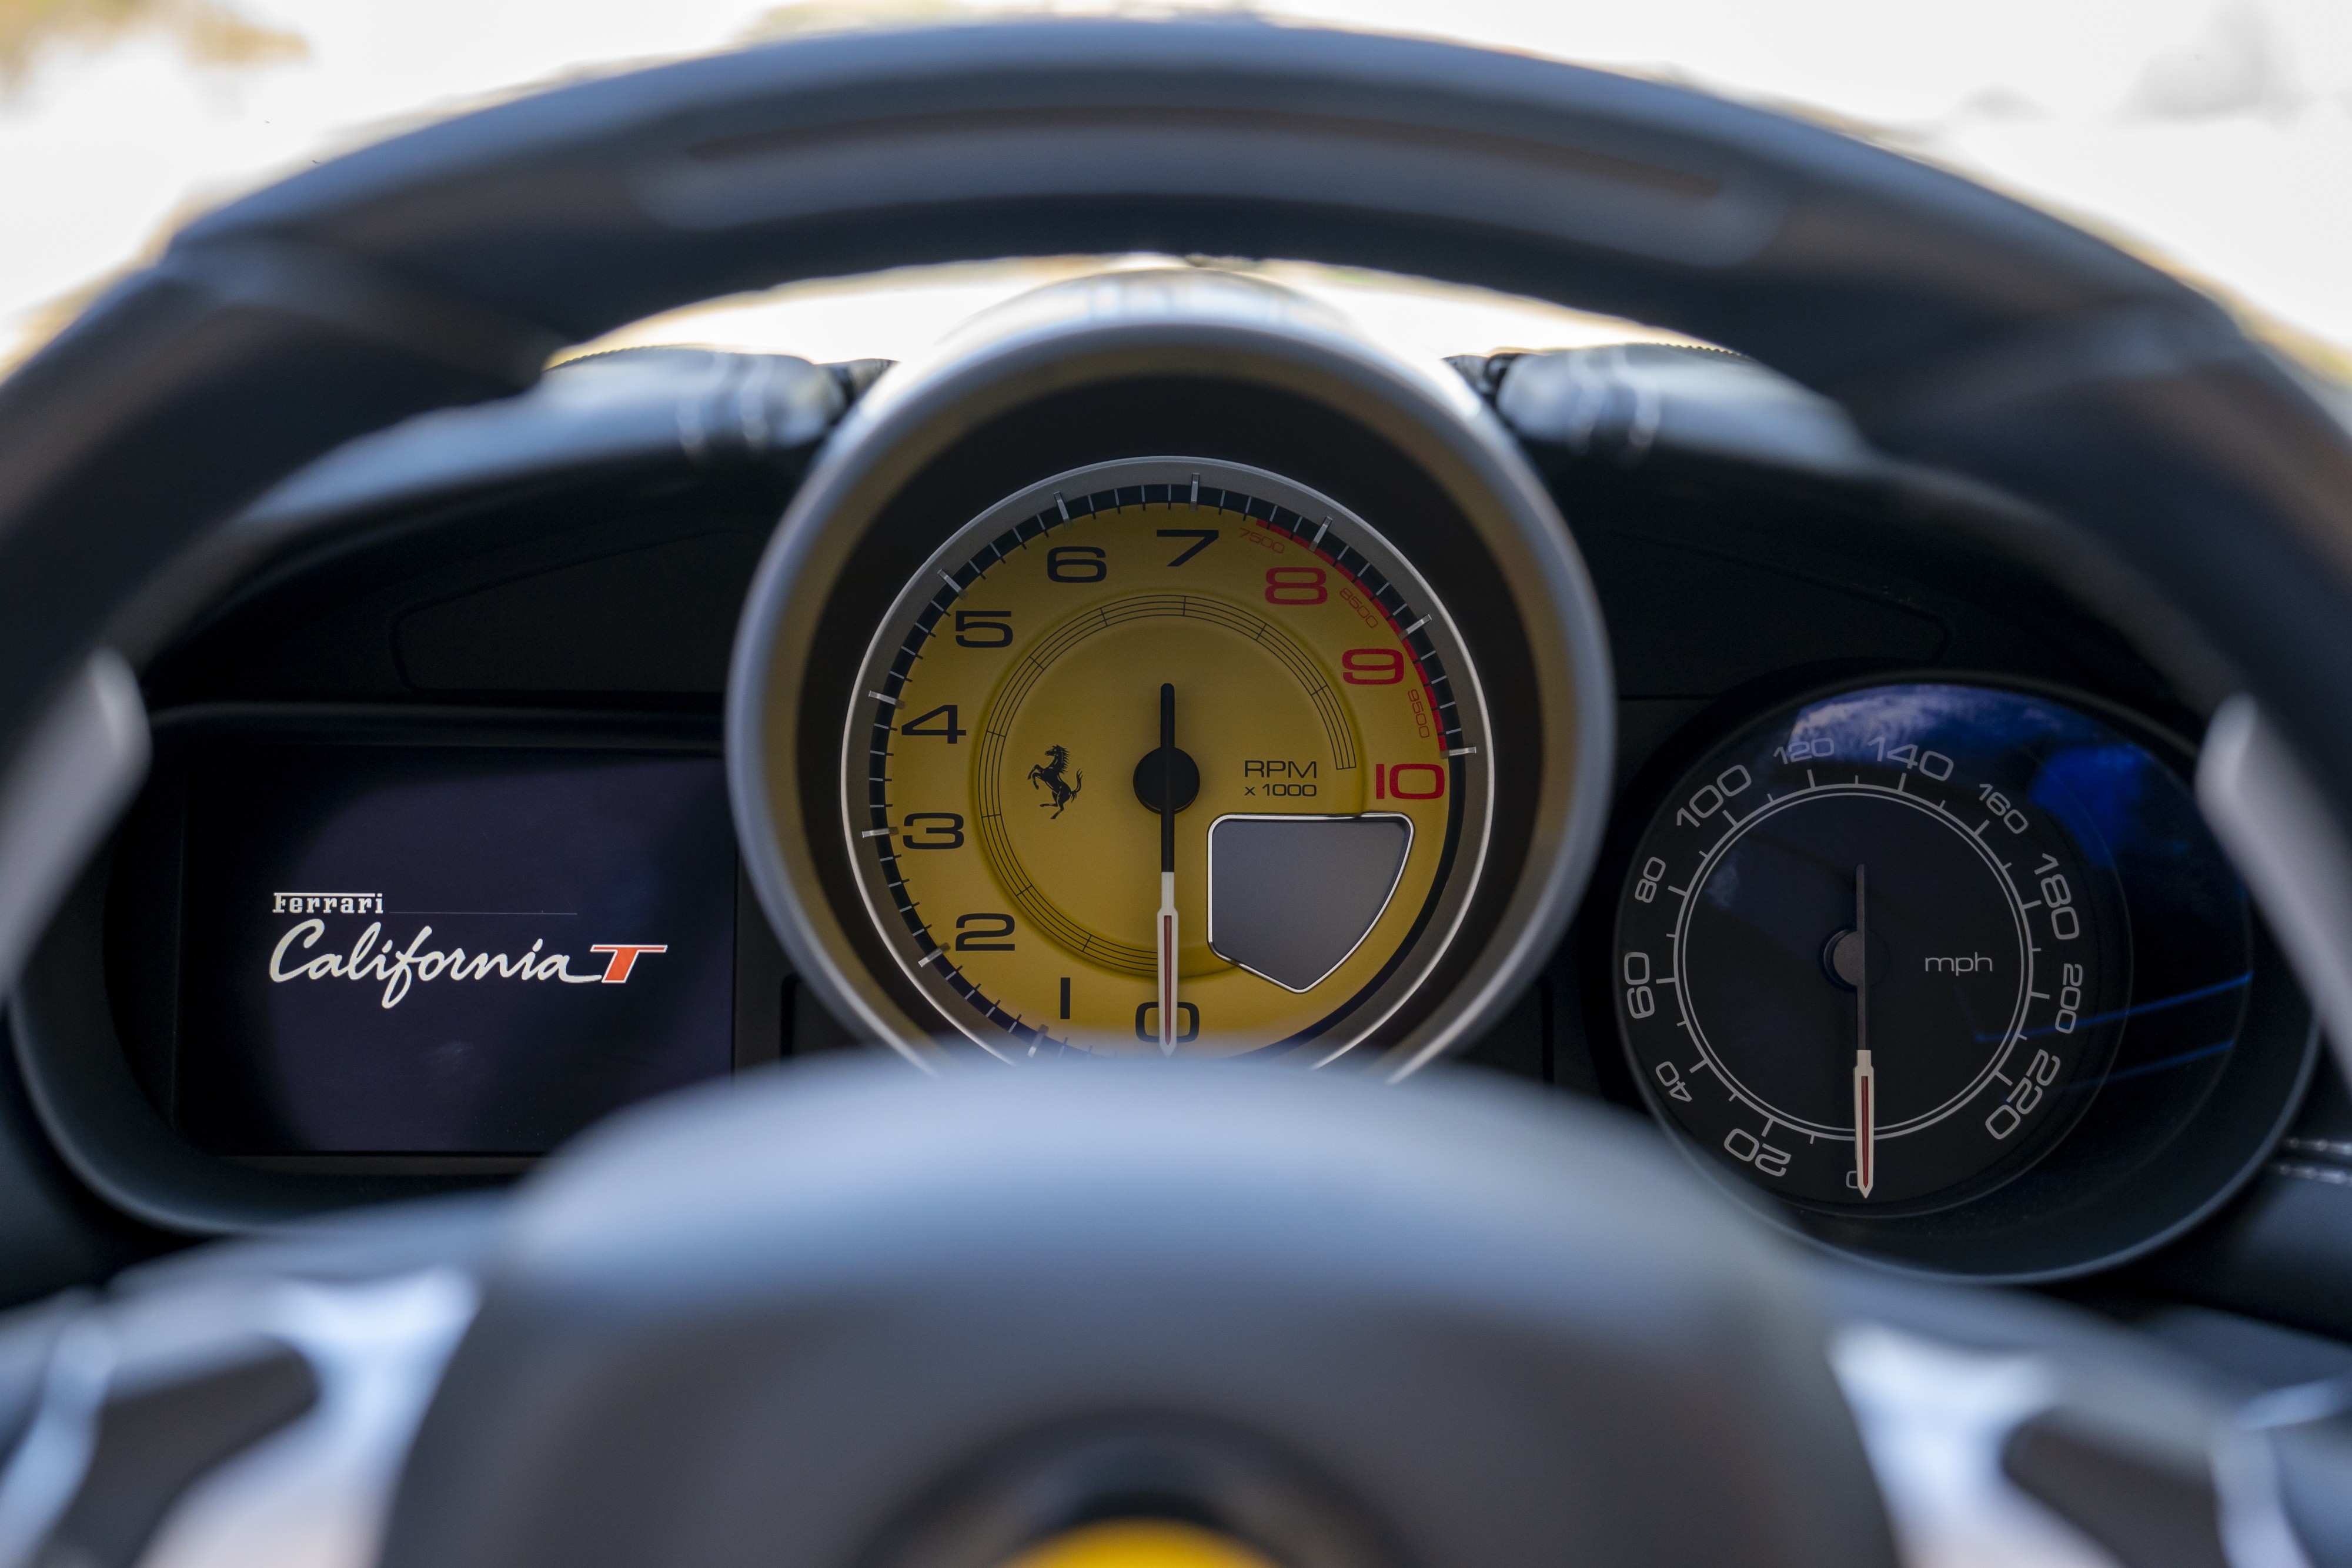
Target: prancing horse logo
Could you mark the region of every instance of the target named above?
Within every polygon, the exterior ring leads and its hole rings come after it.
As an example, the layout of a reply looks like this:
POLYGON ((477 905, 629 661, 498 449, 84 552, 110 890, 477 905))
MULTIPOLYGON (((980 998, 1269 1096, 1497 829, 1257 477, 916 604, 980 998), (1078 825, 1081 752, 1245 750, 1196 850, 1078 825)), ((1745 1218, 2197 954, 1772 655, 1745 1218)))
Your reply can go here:
POLYGON ((1026 778, 1034 788, 1041 784, 1050 792, 1051 800, 1038 804, 1042 807, 1050 806, 1056 819, 1080 791, 1083 782, 1082 771, 1066 779, 1069 758, 1066 748, 1057 745, 1047 748, 1047 761, 1030 769, 1026 778))

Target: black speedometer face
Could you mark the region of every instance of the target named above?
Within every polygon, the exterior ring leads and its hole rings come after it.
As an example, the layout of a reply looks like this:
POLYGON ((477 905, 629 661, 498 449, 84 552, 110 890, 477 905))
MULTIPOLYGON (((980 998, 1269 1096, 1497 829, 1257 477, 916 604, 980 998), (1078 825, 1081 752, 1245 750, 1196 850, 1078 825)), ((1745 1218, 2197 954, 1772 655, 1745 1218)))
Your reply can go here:
MULTIPOLYGON (((1655 1109, 1717 1158, 1782 1197, 1802 1204, 1901 1213, 1948 1206, 2016 1176, 2062 1137, 2099 1085, 2119 1037, 2132 983, 2126 911, 2100 818, 2113 793, 2118 737, 2042 699, 1971 686, 1912 685, 1845 692, 1769 716, 1708 753, 1670 792, 1634 853, 1617 922, 1616 1006, 1633 1062, 1655 1109)), ((2128 746, 2126 766, 2158 766, 2128 746)))

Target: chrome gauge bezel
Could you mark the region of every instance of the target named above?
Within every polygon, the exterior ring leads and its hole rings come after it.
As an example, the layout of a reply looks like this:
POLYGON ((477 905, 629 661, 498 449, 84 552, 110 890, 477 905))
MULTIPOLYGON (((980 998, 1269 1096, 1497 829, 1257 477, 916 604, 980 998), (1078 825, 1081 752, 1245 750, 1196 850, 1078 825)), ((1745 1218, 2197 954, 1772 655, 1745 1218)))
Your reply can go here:
POLYGON ((756 574, 738 634, 728 698, 730 789, 747 874, 810 997, 855 1032, 934 1071, 960 1059, 993 1061, 911 980, 884 938, 844 841, 843 748, 878 627, 904 613, 908 585, 986 527, 971 521, 1070 469, 1171 451, 1264 474, 1261 487, 1378 522, 1377 535, 1454 620, 1445 632, 1476 665, 1485 706, 1511 716, 1507 765, 1495 769, 1483 865, 1445 917, 1455 931, 1412 993, 1382 998, 1381 1021, 1340 1060, 1393 1078, 1412 1072, 1476 1037, 1517 1000, 1556 947, 1598 858, 1612 778, 1615 706, 1607 641, 1589 576, 1548 491, 1494 410, 1443 365, 1401 361, 1320 307, 1263 283, 1207 269, 1107 275, 1043 290, 972 324, 920 361, 893 368, 847 413, 801 487, 756 574))
POLYGON ((1262 467, 1208 457, 1151 456, 1104 461, 1055 474, 1007 497, 956 530, 913 572, 873 636, 859 669, 841 741, 841 833, 854 863, 866 912, 906 978, 922 990, 960 1034, 1000 1060, 1014 1063, 1055 1044, 1050 1027, 1033 1029, 963 977, 900 888, 886 778, 891 695, 930 629, 1009 548, 1052 536, 1055 523, 1093 514, 1104 495, 1161 487, 1243 499, 1237 511, 1264 522, 1329 555, 1355 551, 1381 581, 1375 602, 1430 645, 1424 662, 1454 695, 1440 705, 1454 778, 1447 862, 1431 904, 1410 945, 1371 993, 1352 999, 1347 1017, 1331 1030, 1297 1042, 1318 1066, 1330 1064, 1363 1042, 1425 981, 1450 947, 1484 872, 1492 825, 1494 748, 1483 684, 1451 613, 1421 572, 1371 524, 1334 498, 1262 467))

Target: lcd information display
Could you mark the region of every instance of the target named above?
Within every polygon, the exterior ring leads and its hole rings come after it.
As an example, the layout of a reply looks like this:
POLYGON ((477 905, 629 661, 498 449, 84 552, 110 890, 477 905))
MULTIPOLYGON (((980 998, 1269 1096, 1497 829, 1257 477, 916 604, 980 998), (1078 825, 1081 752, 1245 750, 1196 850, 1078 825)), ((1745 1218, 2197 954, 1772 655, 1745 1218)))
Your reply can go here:
POLYGON ((735 853, 721 765, 715 758, 478 748, 279 745, 242 747, 201 760, 192 781, 186 842, 177 1121, 198 1145, 220 1154, 539 1154, 624 1103, 727 1071, 731 1064, 735 853))

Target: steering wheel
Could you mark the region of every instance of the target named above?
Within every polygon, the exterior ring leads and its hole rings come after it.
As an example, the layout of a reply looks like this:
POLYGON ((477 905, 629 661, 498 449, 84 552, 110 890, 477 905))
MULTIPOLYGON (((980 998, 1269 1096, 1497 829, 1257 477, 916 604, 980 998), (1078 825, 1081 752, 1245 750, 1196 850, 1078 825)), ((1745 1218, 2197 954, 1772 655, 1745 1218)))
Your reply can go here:
MULTIPOLYGON (((133 788, 145 757, 136 683, 108 643, 180 552, 275 478, 340 442, 414 413, 528 387, 555 349, 670 306, 791 279, 984 256, 1146 251, 1292 257, 1422 274, 1643 319, 1739 350, 1838 400, 1880 446, 2003 489, 2047 510, 2049 559, 2218 716, 2200 771, 2201 797, 2340 1041, 2352 1019, 2352 439, 2220 306, 2104 243, 1937 170, 1817 128, 1666 86, 1451 47, 1254 24, 1013 24, 793 43, 569 88, 421 131, 312 170, 203 218, 0 389, 0 980, 5 982, 133 788)), ((1141 1098, 1118 1075, 918 1085, 851 1072, 684 1103, 601 1138, 524 1197, 489 1253, 486 1300, 422 1429, 387 1542, 385 1563, 1003 1563, 1044 1527, 1136 1512, 1204 1522, 1293 1563, 1700 1561, 1883 1563, 1892 1551, 1854 1435, 1790 1268, 1625 1134, 1458 1089, 1394 1092, 1265 1073, 1170 1071, 1141 1098)))

